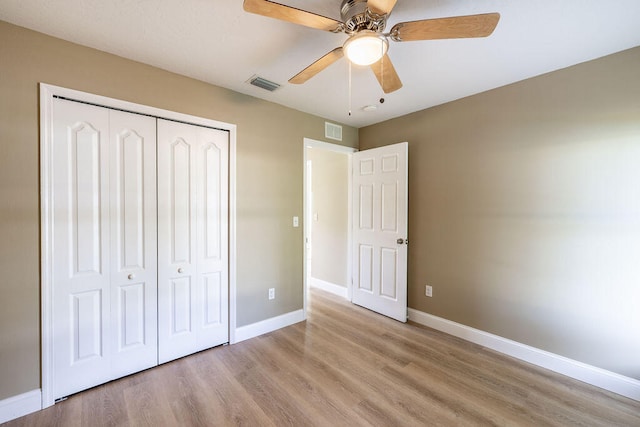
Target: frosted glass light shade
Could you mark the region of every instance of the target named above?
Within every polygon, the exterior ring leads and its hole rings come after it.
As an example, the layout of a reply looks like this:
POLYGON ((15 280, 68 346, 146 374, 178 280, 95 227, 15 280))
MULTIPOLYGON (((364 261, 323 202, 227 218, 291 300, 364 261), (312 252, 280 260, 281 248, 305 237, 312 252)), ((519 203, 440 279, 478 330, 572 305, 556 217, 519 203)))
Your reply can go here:
POLYGON ((346 56, 352 63, 363 66, 370 65, 380 60, 386 53, 388 49, 388 40, 382 35, 373 31, 367 30, 363 30, 348 39, 343 46, 344 52, 346 56))

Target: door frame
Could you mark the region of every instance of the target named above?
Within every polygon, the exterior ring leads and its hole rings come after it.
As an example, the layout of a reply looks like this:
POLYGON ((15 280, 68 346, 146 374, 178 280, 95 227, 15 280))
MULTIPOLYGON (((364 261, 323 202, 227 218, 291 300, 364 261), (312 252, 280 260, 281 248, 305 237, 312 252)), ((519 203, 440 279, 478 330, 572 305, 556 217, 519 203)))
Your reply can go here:
POLYGON ((348 252, 347 275, 348 279, 347 290, 348 300, 351 301, 352 289, 352 250, 351 252, 352 240, 352 154, 359 150, 351 147, 315 140, 308 138, 304 138, 303 141, 303 240, 303 318, 307 319, 308 279, 308 274, 310 267, 307 260, 307 248, 306 241, 311 229, 311 225, 307 219, 311 217, 311 209, 309 197, 310 190, 308 186, 310 179, 307 175, 307 151, 309 148, 316 149, 321 149, 348 155, 348 177, 347 181, 348 191, 348 234, 347 238, 348 252))
POLYGON ((41 276, 40 280, 41 298, 41 379, 42 409, 54 405, 53 388, 53 312, 52 307, 53 295, 52 278, 53 232, 52 193, 50 187, 52 180, 52 163, 51 142, 53 123, 53 97, 61 97, 94 105, 197 125, 215 128, 229 132, 229 287, 229 343, 235 343, 236 317, 236 147, 237 130, 236 125, 176 112, 138 104, 52 85, 40 82, 40 217, 41 276))

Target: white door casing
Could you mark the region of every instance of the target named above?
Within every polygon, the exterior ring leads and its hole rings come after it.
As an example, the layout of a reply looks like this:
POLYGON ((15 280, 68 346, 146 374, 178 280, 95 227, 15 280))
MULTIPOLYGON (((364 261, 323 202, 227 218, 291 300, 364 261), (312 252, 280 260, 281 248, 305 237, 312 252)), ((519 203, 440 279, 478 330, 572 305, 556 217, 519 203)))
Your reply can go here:
POLYGON ((70 101, 56 99, 54 103, 52 144, 53 244, 56 249, 52 254, 53 300, 54 398, 62 397, 156 364, 156 336, 155 171, 155 119, 70 101))
POLYGON ((313 244, 312 240, 313 232, 313 211, 314 207, 313 202, 313 165, 311 160, 305 160, 305 171, 306 175, 304 197, 305 208, 304 223, 304 231, 305 245, 304 249, 305 253, 305 287, 311 286, 310 284, 312 273, 312 255, 313 244))
POLYGON ((161 363, 214 346, 228 342, 228 177, 229 132, 158 119, 158 301, 159 311, 168 314, 159 318, 159 359, 161 363))
POLYGON ((352 302, 405 323, 407 316, 407 236, 408 192, 407 165, 408 143, 406 142, 358 152, 353 155, 353 174, 352 199, 354 204, 353 211, 353 279, 352 302))

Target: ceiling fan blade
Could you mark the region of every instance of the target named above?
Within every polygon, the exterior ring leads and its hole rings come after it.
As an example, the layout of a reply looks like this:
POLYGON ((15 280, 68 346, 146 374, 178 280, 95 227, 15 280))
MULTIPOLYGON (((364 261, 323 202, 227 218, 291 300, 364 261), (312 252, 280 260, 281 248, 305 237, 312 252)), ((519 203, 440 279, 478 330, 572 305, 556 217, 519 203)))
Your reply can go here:
POLYGON ((296 75, 289 80, 290 83, 296 84, 300 84, 304 83, 311 78, 335 62, 339 59, 343 57, 343 47, 338 47, 325 55, 316 61, 296 75))
POLYGON ((382 88, 385 93, 390 93, 399 89, 403 86, 395 69, 388 55, 385 54, 378 62, 370 65, 370 66, 382 88))
POLYGON ((342 22, 306 11, 267 0, 244 0, 243 6, 245 11, 252 13, 293 23, 317 29, 335 32, 342 30, 342 22))
POLYGON ((443 18, 406 22, 397 24, 390 30, 391 38, 395 41, 409 41, 441 39, 486 37, 490 35, 496 27, 500 17, 500 13, 483 14, 443 18))
POLYGON ((390 14, 395 5, 398 0, 367 0, 367 6, 370 11, 378 15, 383 15, 390 14))

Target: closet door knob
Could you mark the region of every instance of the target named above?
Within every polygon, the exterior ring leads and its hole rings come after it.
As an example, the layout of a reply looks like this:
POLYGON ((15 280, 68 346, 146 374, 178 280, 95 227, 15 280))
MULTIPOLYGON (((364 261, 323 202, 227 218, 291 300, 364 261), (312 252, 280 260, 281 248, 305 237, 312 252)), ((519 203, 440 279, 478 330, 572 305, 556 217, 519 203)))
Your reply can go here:
POLYGON ((127 276, 129 280, 131 280, 135 277, 134 274, 130 273, 132 274, 128 274, 128 276, 127 276))
POLYGON ((177 271, 178 273, 182 273, 183 271, 183 269, 182 268, 178 268, 177 271))

